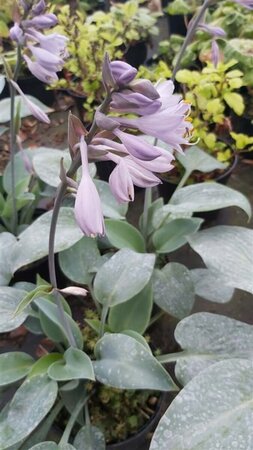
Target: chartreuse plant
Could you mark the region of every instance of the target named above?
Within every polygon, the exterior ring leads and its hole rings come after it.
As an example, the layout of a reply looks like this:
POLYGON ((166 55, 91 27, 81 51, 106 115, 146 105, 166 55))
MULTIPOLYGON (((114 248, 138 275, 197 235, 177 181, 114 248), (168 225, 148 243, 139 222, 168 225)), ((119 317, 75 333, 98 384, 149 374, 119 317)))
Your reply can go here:
POLYGON ((185 100, 190 102, 192 106, 192 117, 194 128, 193 139, 198 140, 198 145, 209 153, 213 154, 220 161, 229 161, 232 156, 231 147, 226 144, 233 138, 236 144, 239 140, 239 151, 243 148, 243 144, 247 145, 251 143, 249 135, 241 137, 234 132, 232 132, 231 113, 242 117, 245 107, 243 98, 238 89, 244 85, 242 72, 235 68, 236 61, 232 60, 228 63, 220 63, 215 67, 209 63, 200 71, 186 70, 188 69, 180 70, 177 74, 176 79, 185 86, 185 100))
POLYGON ((148 41, 151 35, 157 34, 158 30, 156 26, 156 14, 150 12, 150 10, 142 5, 143 1, 139 0, 135 1, 130 0, 122 4, 118 3, 112 5, 109 12, 98 11, 88 16, 78 10, 75 15, 70 16, 70 9, 68 5, 63 6, 58 14, 59 24, 56 29, 69 38, 68 48, 69 56, 64 67, 64 76, 53 87, 68 89, 78 95, 84 97, 84 103, 85 117, 86 121, 90 121, 93 115, 94 105, 98 105, 103 100, 103 88, 101 74, 102 65, 105 52, 108 52, 111 59, 125 59, 126 53, 131 46, 140 41, 148 41))

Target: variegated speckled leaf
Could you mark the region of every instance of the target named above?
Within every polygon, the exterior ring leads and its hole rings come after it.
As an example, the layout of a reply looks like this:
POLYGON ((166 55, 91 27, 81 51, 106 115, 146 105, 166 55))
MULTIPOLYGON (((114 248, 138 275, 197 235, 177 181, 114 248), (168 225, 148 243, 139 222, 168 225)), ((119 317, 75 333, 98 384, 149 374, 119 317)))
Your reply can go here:
POLYGON ((76 450, 105 450, 106 448, 105 439, 103 434, 97 427, 91 426, 85 425, 87 426, 82 427, 77 434, 74 440, 74 446, 76 450))
POLYGON ((25 290, 16 289, 13 287, 6 286, 2 286, 0 289, 0 333, 11 331, 18 327, 27 319, 28 313, 25 309, 20 315, 14 317, 14 312, 20 302, 26 294, 25 290))
POLYGON ((58 390, 56 382, 44 375, 29 379, 24 382, 17 391, 7 408, 3 410, 0 416, 0 448, 3 450, 21 441, 29 435, 39 424, 51 409, 56 399, 58 390))
POLYGON ((188 241, 191 246, 202 258, 209 269, 219 272, 220 278, 224 280, 224 284, 234 288, 238 288, 248 292, 253 293, 253 230, 237 226, 217 226, 196 233, 188 237, 188 241))
POLYGON ((0 355, 0 386, 5 386, 20 380, 26 376, 30 371, 34 363, 34 361, 32 357, 26 353, 22 352, 13 351, 11 352, 7 352, 0 355))
POLYGON ((12 268, 13 264, 12 253, 17 241, 15 236, 13 234, 6 232, 2 232, 0 235, 0 286, 4 285, 8 285, 12 277, 13 273, 12 268))
POLYGON ((197 146, 191 146, 183 155, 177 154, 177 158, 189 174, 193 171, 197 170, 206 173, 218 169, 224 170, 228 165, 219 161, 215 158, 204 151, 197 146))
POLYGON ((94 281, 94 294, 98 301, 103 304, 109 306, 114 306, 124 302, 130 299, 139 293, 147 284, 152 276, 155 260, 155 254, 138 253, 132 250, 126 248, 120 250, 99 268, 94 281))
POLYGON ((253 361, 245 360, 229 360, 220 362, 208 368, 193 379, 178 395, 169 407, 160 421, 151 442, 150 450, 253 450, 253 433, 252 429, 253 417, 253 361))
MULTIPOLYGON (((20 268, 40 259, 48 255, 48 239, 52 214, 52 210, 41 216, 20 234, 13 253, 13 272, 20 268)), ((82 232, 76 223, 73 209, 68 207, 62 207, 60 211, 57 227, 55 245, 55 252, 63 251, 73 245, 83 237, 83 233, 82 232)))
POLYGON ((68 278, 76 283, 85 284, 89 284, 92 279, 94 274, 90 272, 96 264, 100 257, 100 253, 98 249, 97 242, 94 238, 87 237, 85 236, 79 241, 71 247, 64 251, 59 254, 59 261, 60 267, 63 272, 68 278), (75 261, 75 264, 72 262, 75 261))
POLYGON ((169 263, 164 266, 162 270, 154 270, 153 285, 154 301, 163 310, 175 317, 181 319, 190 314, 194 303, 195 297, 194 285, 192 280, 190 271, 184 265, 177 263, 169 263))
POLYGON ((192 269, 191 272, 191 276, 193 280, 196 295, 213 302, 221 303, 225 303, 230 301, 232 297, 234 292, 233 288, 224 284, 224 281, 220 276, 219 272, 212 271, 207 269, 192 269))
POLYGON ((210 183, 203 183, 195 184, 181 188, 174 193, 169 204, 165 206, 169 210, 171 207, 171 212, 195 212, 210 211, 232 206, 237 206, 244 210, 249 218, 251 215, 251 205, 247 198, 241 193, 231 188, 217 183, 214 182, 210 183))
POLYGON ((163 391, 169 391, 178 389, 169 374, 144 345, 132 337, 122 334, 107 334, 101 339, 98 342, 95 349, 96 359, 93 364, 96 378, 102 383, 120 389, 155 389, 163 391))
POLYGON ((225 316, 204 312, 194 314, 182 320, 177 326, 175 332, 175 336, 176 340, 184 351, 184 354, 177 360, 176 369, 176 376, 180 383, 184 385, 187 383, 202 370, 220 360, 234 358, 245 358, 253 360, 253 326, 225 316))
POLYGON ((59 173, 60 175, 60 169, 61 159, 63 159, 64 168, 67 170, 71 163, 71 158, 68 150, 60 150, 52 148, 42 147, 37 149, 33 159, 33 166, 36 173, 39 178, 50 186, 57 187, 60 182, 59 173))

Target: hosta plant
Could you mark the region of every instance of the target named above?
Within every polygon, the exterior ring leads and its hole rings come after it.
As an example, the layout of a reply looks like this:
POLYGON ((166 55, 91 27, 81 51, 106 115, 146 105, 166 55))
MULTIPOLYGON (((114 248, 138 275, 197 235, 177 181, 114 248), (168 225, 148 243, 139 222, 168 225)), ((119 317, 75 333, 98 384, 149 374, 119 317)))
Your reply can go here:
POLYGON ((144 79, 136 79, 136 69, 121 61, 111 61, 106 54, 103 64, 102 75, 105 92, 104 100, 96 111, 89 132, 78 118, 69 114, 69 150, 47 154, 47 162, 36 155, 33 162, 37 176, 52 187, 57 187, 53 209, 39 218, 16 238, 11 233, 1 233, 0 238, 2 242, 0 258, 2 280, 0 303, 0 331, 9 332, 22 325, 32 333, 46 337, 52 349, 36 360, 22 351, 6 353, 0 356, 1 373, 0 382, 2 388, 18 383, 17 390, 0 414, 0 446, 3 450, 12 447, 19 449, 104 450, 106 445, 101 429, 93 425, 89 406, 94 394, 93 383, 118 389, 160 391, 179 391, 179 384, 186 384, 162 419, 152 440, 151 449, 176 448, 230 449, 236 446, 250 449, 251 429, 248 425, 252 415, 252 387, 250 381, 252 366, 250 344, 252 337, 251 327, 231 319, 205 314, 189 317, 197 293, 210 301, 227 302, 236 287, 252 294, 252 230, 239 226, 218 226, 200 230, 203 220, 192 214, 237 205, 250 217, 252 210, 247 199, 237 191, 215 183, 184 186, 186 179, 193 170, 207 171, 218 162, 193 146, 185 156, 185 175, 167 205, 159 198, 153 201, 151 188, 161 183, 158 174, 173 169, 174 152, 183 153, 183 147, 188 146, 192 130, 189 104, 173 93, 173 81, 161 81, 157 86, 144 79), (181 320, 174 335, 183 352, 158 354, 143 335, 165 312, 181 320), (19 269, 44 257, 49 252, 49 282, 37 277, 37 285, 20 281, 8 286, 13 274, 19 269), (134 200, 134 185, 146 188, 144 206, 138 229, 128 223, 125 218, 128 202, 134 200), (202 258, 204 265, 193 270, 172 259, 172 253, 187 243, 202 258), (64 297, 77 296, 82 303, 88 293, 93 316, 85 311, 85 325, 73 319, 70 304, 64 297), (92 179, 89 162, 111 160, 114 166, 108 183, 92 179), (55 253, 59 253, 59 266, 71 281, 67 286, 59 286, 55 264, 55 253), (168 362, 176 362, 176 381, 162 365, 168 362), (50 430, 55 422, 60 430, 60 439, 50 438, 50 430))

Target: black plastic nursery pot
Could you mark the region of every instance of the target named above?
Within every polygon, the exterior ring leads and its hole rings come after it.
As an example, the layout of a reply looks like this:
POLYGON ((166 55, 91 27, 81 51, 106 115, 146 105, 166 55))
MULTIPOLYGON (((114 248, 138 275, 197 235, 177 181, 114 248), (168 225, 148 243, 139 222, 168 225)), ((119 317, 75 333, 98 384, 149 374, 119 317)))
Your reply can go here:
POLYGON ((147 58, 148 49, 147 48, 147 43, 144 41, 139 41, 141 42, 137 42, 129 47, 125 53, 124 57, 125 57, 126 62, 138 69, 140 65, 144 64, 147 58))
POLYGON ((121 442, 107 445, 105 450, 148 450, 150 444, 151 438, 160 419, 173 399, 174 399, 174 395, 170 393, 162 393, 158 402, 157 408, 154 414, 147 422, 139 431, 137 434, 121 442))

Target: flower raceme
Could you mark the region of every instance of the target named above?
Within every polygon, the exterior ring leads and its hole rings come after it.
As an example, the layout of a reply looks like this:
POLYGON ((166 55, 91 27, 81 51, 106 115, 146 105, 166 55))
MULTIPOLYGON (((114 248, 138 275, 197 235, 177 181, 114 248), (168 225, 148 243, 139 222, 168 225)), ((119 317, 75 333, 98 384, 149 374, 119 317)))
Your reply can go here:
MULTIPOLYGON (((55 33, 45 35, 40 31, 52 27, 57 23, 57 18, 53 13, 45 13, 46 5, 44 0, 40 0, 36 2, 21 1, 20 3, 23 9, 23 16, 20 14, 21 19, 10 29, 10 36, 24 52, 23 57, 31 73, 37 78, 43 82, 50 84, 58 80, 57 72, 63 69, 64 60, 67 56, 66 45, 68 38, 59 34, 55 33)), ((36 115, 37 108, 30 108, 32 114, 40 121, 42 116, 40 112, 36 115)), ((47 122, 48 120, 43 120, 47 122)))
MULTIPOLYGON (((174 85, 172 81, 162 81, 154 85, 148 80, 135 80, 136 70, 125 62, 115 61, 110 63, 106 55, 103 70, 103 82, 110 100, 109 111, 106 115, 98 108, 95 114, 93 130, 95 125, 97 130, 91 140, 81 132, 79 136, 83 175, 77 193, 75 205, 75 214, 77 222, 84 233, 89 236, 104 235, 103 215, 98 193, 88 171, 88 161, 93 162, 111 160, 115 165, 109 178, 109 186, 116 200, 120 202, 134 201, 134 185, 145 188, 157 185, 162 182, 157 174, 170 171, 173 167, 172 162, 174 158, 173 151, 183 152, 182 146, 189 144, 190 131, 192 126, 188 118, 190 110, 190 105, 184 102, 180 96, 174 93, 174 85), (152 137, 167 144, 167 150, 152 141, 152 137), (124 117, 125 112, 137 116, 133 118, 124 117), (84 144, 86 138, 89 145, 84 144)), ((70 136, 71 143, 75 141, 75 136, 70 136)), ((74 121, 74 116, 70 116, 70 121, 74 121)), ((74 126, 70 126, 73 135, 74 126)))

